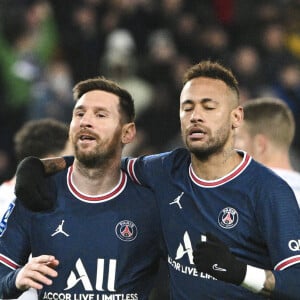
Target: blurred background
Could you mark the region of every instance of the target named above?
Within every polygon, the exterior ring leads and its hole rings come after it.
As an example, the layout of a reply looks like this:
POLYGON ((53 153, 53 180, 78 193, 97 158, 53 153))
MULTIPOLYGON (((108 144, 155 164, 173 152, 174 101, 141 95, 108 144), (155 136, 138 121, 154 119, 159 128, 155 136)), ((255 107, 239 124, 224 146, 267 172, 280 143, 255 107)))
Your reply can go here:
POLYGON ((14 175, 16 164, 13 148, 13 134, 28 120, 50 117, 69 123, 73 106, 72 87, 78 81, 92 77, 102 75, 116 81, 132 93, 136 105, 138 136, 135 143, 126 148, 124 155, 148 154, 168 150, 181 145, 178 110, 182 74, 190 65, 205 59, 217 60, 232 69, 240 84, 242 102, 261 96, 275 96, 285 101, 293 111, 296 121, 296 136, 291 150, 295 169, 299 170, 300 146, 300 0, 292 0, 147 0, 0 0, 0 161, 0 183, 14 175))

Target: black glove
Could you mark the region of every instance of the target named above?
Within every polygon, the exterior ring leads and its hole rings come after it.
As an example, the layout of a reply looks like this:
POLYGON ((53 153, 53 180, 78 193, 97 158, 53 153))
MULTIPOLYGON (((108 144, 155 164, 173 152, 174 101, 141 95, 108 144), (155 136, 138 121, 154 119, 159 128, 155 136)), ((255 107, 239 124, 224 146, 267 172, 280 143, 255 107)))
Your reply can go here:
POLYGON ((243 281, 245 277, 247 268, 246 264, 236 259, 236 258, 230 251, 228 247, 221 241, 216 237, 209 233, 205 234, 206 238, 202 239, 197 243, 193 253, 195 266, 198 272, 204 272, 209 274, 216 278, 216 279, 235 284, 240 285, 243 281))
POLYGON ((49 210, 53 208, 55 203, 56 197, 56 187, 54 181, 51 177, 46 177, 46 176, 42 162, 38 158, 34 157, 27 157, 20 162, 17 168, 16 175, 15 195, 23 204, 26 207, 30 210, 36 212, 49 210))

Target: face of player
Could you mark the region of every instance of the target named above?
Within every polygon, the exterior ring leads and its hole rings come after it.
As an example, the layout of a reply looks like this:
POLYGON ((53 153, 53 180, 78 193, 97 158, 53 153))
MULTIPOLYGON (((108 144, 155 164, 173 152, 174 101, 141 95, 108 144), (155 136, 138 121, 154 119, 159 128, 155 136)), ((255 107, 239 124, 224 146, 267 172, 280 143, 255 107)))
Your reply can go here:
POLYGON ((121 117, 119 109, 119 97, 106 91, 94 90, 83 95, 77 102, 74 108, 72 118, 70 125, 70 138, 74 148, 75 156, 78 160, 87 166, 92 167, 96 167, 102 164, 103 162, 113 158, 120 160, 122 148, 122 139, 123 127, 121 124, 121 117))
POLYGON ((223 81, 209 78, 200 77, 193 79, 186 83, 182 90, 180 98, 180 113, 181 131, 183 140, 188 149, 199 158, 205 158, 212 154, 222 152, 233 148, 233 129, 240 125, 243 116, 243 112, 241 107, 237 105, 236 95, 229 89, 223 81))

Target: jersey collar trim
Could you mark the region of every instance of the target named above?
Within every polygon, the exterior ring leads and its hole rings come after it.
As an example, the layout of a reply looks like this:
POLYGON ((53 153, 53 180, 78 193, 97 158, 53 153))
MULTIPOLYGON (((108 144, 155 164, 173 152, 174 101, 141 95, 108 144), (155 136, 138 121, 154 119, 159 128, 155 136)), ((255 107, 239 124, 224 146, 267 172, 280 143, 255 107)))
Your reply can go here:
POLYGON ((189 175, 192 181, 197 185, 202 186, 200 187, 211 188, 216 187, 224 184, 232 180, 244 171, 247 167, 251 161, 252 158, 247 153, 243 151, 238 151, 243 154, 243 159, 242 161, 235 169, 225 176, 216 180, 204 180, 198 177, 197 176, 193 170, 191 165, 190 163, 189 170, 189 175))
POLYGON ((125 173, 126 172, 121 171, 120 178, 119 182, 118 183, 110 192, 100 195, 93 196, 81 193, 76 187, 73 182, 72 177, 73 170, 73 166, 70 166, 68 170, 67 177, 67 181, 68 187, 71 193, 78 199, 82 201, 91 203, 104 202, 112 199, 119 195, 124 189, 126 185, 127 181, 127 177, 125 173))

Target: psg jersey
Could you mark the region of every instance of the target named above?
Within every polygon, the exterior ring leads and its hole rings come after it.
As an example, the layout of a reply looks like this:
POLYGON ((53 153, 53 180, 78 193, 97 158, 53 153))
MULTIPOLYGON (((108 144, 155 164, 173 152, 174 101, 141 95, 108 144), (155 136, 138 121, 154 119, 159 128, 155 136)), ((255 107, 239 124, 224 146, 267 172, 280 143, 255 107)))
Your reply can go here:
POLYGON ((49 212, 33 213, 24 208, 18 200, 13 204, 11 209, 6 215, 5 226, 1 228, 0 249, 0 274, 2 275, 18 268, 26 263, 31 252, 33 257, 45 254, 54 255, 60 262, 57 268, 58 277, 53 278, 53 285, 45 286, 39 293, 39 299, 54 299, 77 300, 89 299, 98 300, 124 300, 147 299, 156 273, 160 254, 160 238, 161 232, 158 211, 153 193, 149 189, 133 183, 124 172, 120 170, 120 181, 114 189, 104 195, 92 196, 86 195, 77 190, 72 181, 72 166, 69 169, 54 175, 57 189, 57 196, 55 209, 49 212))
POLYGON ((140 184, 149 186, 155 193, 161 217, 164 238, 167 245, 167 257, 170 274, 170 282, 172 298, 177 300, 220 299, 263 299, 263 297, 238 286, 219 281, 205 273, 198 273, 194 265, 192 250, 203 233, 210 232, 225 242, 230 248, 234 255, 246 263, 260 268, 272 270, 282 270, 293 265, 299 267, 300 259, 299 242, 300 214, 295 197, 291 189, 281 178, 265 167, 254 161, 247 153, 239 152, 244 159, 232 172, 220 179, 209 181, 201 179, 195 174, 191 165, 190 154, 186 149, 177 149, 171 152, 123 160, 123 166, 134 180, 140 184))

